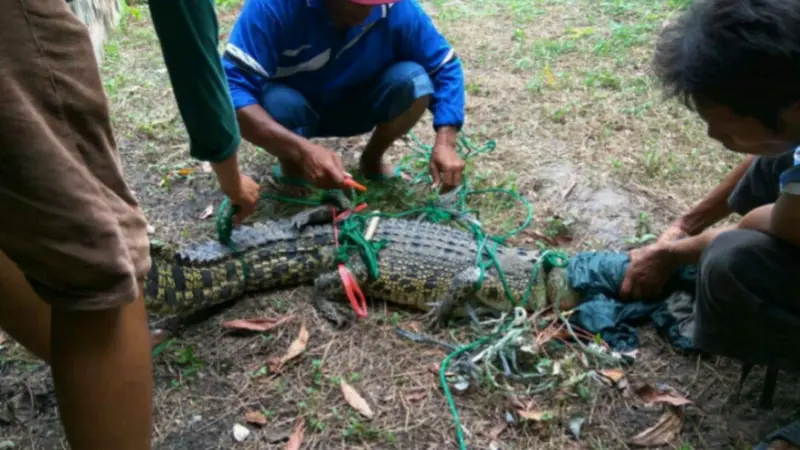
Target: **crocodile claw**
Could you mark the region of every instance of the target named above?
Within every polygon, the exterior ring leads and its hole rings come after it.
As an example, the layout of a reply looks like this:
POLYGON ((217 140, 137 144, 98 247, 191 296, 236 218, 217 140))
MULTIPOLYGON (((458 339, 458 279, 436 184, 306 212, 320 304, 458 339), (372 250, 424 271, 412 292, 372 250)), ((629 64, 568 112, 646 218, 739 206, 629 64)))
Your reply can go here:
POLYGON ((350 208, 352 203, 350 199, 346 195, 343 191, 339 190, 332 190, 326 192, 321 200, 323 204, 327 205, 331 205, 335 207, 340 210, 345 210, 350 208))
POLYGON ((435 307, 421 317, 421 322, 422 326, 427 332, 432 333, 439 331, 445 327, 447 322, 446 318, 442 313, 439 307, 435 307))
POLYGON ((356 316, 353 310, 346 308, 342 305, 331 301, 322 297, 317 297, 315 300, 314 305, 320 315, 332 324, 335 329, 343 329, 351 327, 356 321, 356 316))
POLYGON ((316 225, 333 222, 334 212, 329 206, 318 206, 295 214, 290 219, 292 226, 297 230, 301 230, 306 227, 316 225))

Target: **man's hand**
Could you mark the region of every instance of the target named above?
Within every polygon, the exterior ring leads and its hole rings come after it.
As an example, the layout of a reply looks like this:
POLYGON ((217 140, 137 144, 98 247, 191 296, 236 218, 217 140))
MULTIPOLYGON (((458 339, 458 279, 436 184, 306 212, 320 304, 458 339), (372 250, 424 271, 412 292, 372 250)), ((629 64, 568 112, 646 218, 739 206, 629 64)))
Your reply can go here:
POLYGON ((233 218, 234 223, 239 223, 254 212, 259 198, 260 186, 248 176, 240 173, 237 156, 235 155, 224 161, 210 164, 215 172, 222 191, 230 200, 232 205, 238 206, 239 209, 233 218))
POLYGON ((660 295, 664 285, 668 279, 679 266, 671 255, 666 245, 657 243, 630 251, 630 262, 620 289, 620 299, 624 301, 631 300, 642 300, 652 298, 660 295))
POLYGON ((255 211, 259 197, 260 187, 253 179, 246 175, 240 174, 239 182, 230 187, 222 186, 222 190, 230 200, 232 204, 238 206, 239 210, 233 217, 234 223, 239 223, 255 211))
POLYGON ((658 244, 663 244, 667 242, 673 241, 687 237, 689 234, 681 218, 672 223, 659 237, 657 241, 658 244))
POLYGON ((316 187, 323 189, 339 189, 344 187, 345 178, 351 175, 345 171, 343 163, 339 154, 327 148, 309 141, 301 150, 298 165, 302 172, 302 177, 316 187))
POLYGON ((442 185, 444 193, 462 184, 461 183, 462 174, 466 164, 456 152, 457 130, 452 127, 442 127, 437 130, 436 140, 433 148, 429 167, 434 186, 442 185))
POLYGON ((444 191, 448 191, 460 185, 463 171, 465 167, 465 163, 454 149, 448 146, 436 146, 433 150, 430 163, 430 170, 434 185, 435 186, 443 185, 444 191))

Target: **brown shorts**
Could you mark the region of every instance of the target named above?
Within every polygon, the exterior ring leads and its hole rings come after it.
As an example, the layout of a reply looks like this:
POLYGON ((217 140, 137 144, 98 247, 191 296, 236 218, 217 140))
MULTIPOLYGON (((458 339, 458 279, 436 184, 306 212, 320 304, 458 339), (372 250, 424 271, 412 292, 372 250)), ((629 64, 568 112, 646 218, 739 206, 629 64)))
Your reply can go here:
POLYGON ((111 128, 107 101, 87 28, 78 20, 64 0, 11 0, 5 3, 0 18, 0 248, 22 271, 40 296, 54 307, 77 310, 95 310, 115 307, 133 301, 138 294, 137 279, 145 275, 150 267, 149 246, 145 218, 125 181, 111 128))

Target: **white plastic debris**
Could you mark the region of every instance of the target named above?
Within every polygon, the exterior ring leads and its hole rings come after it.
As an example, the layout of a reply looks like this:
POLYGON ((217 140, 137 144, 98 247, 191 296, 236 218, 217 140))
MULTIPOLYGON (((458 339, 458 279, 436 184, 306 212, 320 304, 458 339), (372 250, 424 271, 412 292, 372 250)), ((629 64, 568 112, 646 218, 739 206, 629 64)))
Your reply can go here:
POLYGON ((242 425, 238 424, 234 424, 233 429, 233 435, 234 439, 238 442, 242 442, 249 437, 251 431, 246 427, 242 425))

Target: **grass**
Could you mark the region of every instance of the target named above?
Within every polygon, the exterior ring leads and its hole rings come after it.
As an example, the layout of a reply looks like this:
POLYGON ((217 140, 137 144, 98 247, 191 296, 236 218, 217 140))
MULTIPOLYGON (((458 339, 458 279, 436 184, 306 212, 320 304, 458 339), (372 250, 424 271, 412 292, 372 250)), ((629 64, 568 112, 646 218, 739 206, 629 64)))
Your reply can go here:
MULTIPOLYGON (((477 188, 498 186, 516 190, 535 205, 534 222, 529 229, 577 250, 641 245, 714 186, 739 159, 705 137, 701 122, 674 102, 664 102, 648 67, 653 40, 663 23, 687 5, 689 0, 428 0, 423 5, 460 55, 466 72, 467 131, 478 144, 495 138, 497 149, 470 162, 469 173, 477 188)), ((373 304, 369 318, 351 330, 332 332, 312 310, 305 289, 249 297, 163 343, 156 353, 156 448, 282 448, 297 416, 305 417, 307 448, 454 448, 453 425, 430 365, 442 361, 443 351, 397 338, 392 327, 416 323, 418 315, 373 304), (219 326, 224 319, 288 315, 302 318, 311 333, 307 351, 281 374, 269 373, 267 359, 285 350, 296 336, 299 323, 248 336, 232 336, 219 326), (231 426, 242 422, 245 410, 260 410, 268 422, 242 444, 231 444, 231 426), (354 386, 379 413, 367 421, 343 402, 338 382, 344 380, 354 386)), ((107 44, 102 72, 126 174, 154 227, 154 239, 182 241, 213 238, 213 221, 198 219, 204 209, 221 201, 214 177, 189 157, 187 141, 145 4, 129 2, 125 19, 107 44)), ((558 420, 501 426, 510 407, 508 396, 496 389, 486 388, 456 399, 474 448, 627 449, 626 439, 654 423, 659 414, 633 408, 629 401, 611 392, 593 390, 567 400, 538 399, 560 412, 558 420), (563 416, 580 412, 587 415, 580 443, 570 438, 563 416)), ((756 440, 755 428, 730 422, 720 406, 735 378, 736 365, 722 358, 690 360, 679 355, 645 329, 642 354, 629 377, 641 383, 668 382, 705 407, 705 414, 690 410, 681 434, 667 449, 745 448, 756 440)), ((10 402, 24 393, 29 403, 51 392, 48 369, 8 341, 0 351, 0 399, 10 402)), ((15 422, 1 432, 21 448, 58 448, 60 438, 53 409, 26 407, 27 423, 15 422)), ((493 231, 505 231, 519 224, 525 213, 511 202, 487 196, 472 203, 493 231)), ((408 194, 403 187, 381 188, 370 189, 370 203, 384 211, 398 211, 425 199, 427 192, 408 194)), ((261 180, 275 160, 246 143, 239 154, 246 172, 261 180)), ((217 0, 222 36, 227 36, 241 1, 217 0)), ((350 167, 365 138, 322 141, 341 151, 350 167)), ((290 212, 284 206, 266 202, 254 220, 290 212)), ((414 129, 424 143, 433 142, 429 116, 414 129)), ((391 157, 396 161, 410 151, 401 143, 391 157)), ((515 242, 533 246, 537 240, 523 233, 515 242)), ((464 339, 463 331, 452 331, 455 338, 464 339)))

